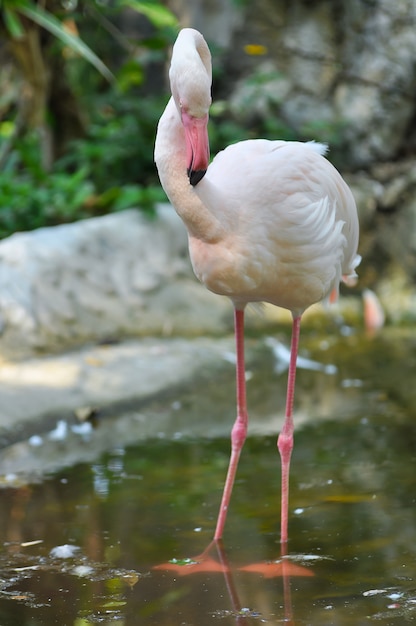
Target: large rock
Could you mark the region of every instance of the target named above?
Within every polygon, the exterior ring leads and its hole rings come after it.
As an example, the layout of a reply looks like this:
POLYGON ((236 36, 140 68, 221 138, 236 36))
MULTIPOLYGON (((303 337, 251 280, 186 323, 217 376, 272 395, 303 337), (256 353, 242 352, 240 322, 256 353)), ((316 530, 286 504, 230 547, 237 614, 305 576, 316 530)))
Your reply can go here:
POLYGON ((16 234, 0 242, 0 351, 3 356, 20 357, 35 351, 54 351, 91 341, 116 340, 122 336, 155 334, 160 335, 224 331, 231 316, 231 308, 226 299, 219 298, 208 292, 195 280, 188 257, 186 233, 182 223, 170 206, 159 206, 156 218, 149 218, 139 211, 133 210, 65 225, 16 234))

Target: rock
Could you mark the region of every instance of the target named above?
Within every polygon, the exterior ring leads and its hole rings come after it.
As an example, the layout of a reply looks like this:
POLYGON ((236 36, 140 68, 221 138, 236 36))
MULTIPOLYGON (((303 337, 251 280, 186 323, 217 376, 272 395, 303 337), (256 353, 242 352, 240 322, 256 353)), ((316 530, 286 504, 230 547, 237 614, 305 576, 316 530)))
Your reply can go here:
POLYGON ((170 0, 182 24, 197 28, 206 35, 215 52, 215 98, 230 101, 233 114, 251 126, 253 121, 263 120, 265 127, 286 127, 286 135, 329 142, 331 146, 331 156, 338 164, 356 169, 369 166, 375 161, 395 159, 415 148, 414 118, 415 114, 414 92, 416 87, 416 67, 414 61, 416 54, 416 3, 412 0, 401 0, 393 3, 388 0, 340 0, 336 2, 295 0, 250 0, 242 4, 230 5, 223 20, 224 2, 195 0, 191 9, 183 0, 170 0), (259 45, 264 52, 260 55, 254 52, 259 45), (218 47, 223 49, 218 56, 218 47))
POLYGON ((87 342, 98 342, 133 335, 215 332, 227 329, 231 307, 227 301, 207 292, 195 279, 188 257, 186 232, 181 222, 169 205, 159 206, 155 218, 149 218, 139 211, 132 210, 61 226, 40 229, 29 233, 17 233, 0 242, 0 351, 3 357, 19 358, 37 351, 47 352, 66 349, 87 342))
POLYGON ((361 231, 359 248, 363 261, 359 269, 359 283, 360 289, 370 288, 376 291, 381 301, 388 320, 394 323, 414 323, 416 316, 415 299, 416 265, 415 261, 416 253, 416 170, 413 159, 374 165, 369 174, 361 173, 347 178, 358 204, 361 231))
MULTIPOLYGON (((54 428, 58 422, 76 424, 80 414, 90 407, 100 416, 138 410, 141 406, 150 404, 157 399, 166 403, 170 392, 178 393, 182 385, 190 387, 196 379, 226 370, 233 378, 234 366, 226 361, 224 355, 233 349, 233 338, 229 336, 214 341, 204 338, 187 339, 175 338, 164 339, 144 338, 125 341, 117 345, 107 346, 88 346, 64 354, 36 357, 20 362, 3 363, 0 369, 0 446, 20 438, 22 432, 27 437, 38 434, 45 428, 54 428)), ((55 431, 48 437, 57 439, 66 432, 55 431)), ((151 423, 147 428, 152 430, 151 423)))

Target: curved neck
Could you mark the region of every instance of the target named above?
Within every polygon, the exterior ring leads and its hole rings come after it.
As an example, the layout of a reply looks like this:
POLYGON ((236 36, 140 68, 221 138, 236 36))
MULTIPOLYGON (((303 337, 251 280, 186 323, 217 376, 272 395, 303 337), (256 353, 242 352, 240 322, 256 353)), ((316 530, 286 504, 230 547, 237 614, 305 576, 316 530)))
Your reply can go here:
POLYGON ((186 149, 185 136, 181 120, 173 98, 171 98, 168 103, 158 125, 155 146, 155 160, 161 184, 174 208, 185 224, 190 236, 209 242, 217 241, 223 233, 223 228, 218 220, 199 199, 190 183, 186 170, 186 149))

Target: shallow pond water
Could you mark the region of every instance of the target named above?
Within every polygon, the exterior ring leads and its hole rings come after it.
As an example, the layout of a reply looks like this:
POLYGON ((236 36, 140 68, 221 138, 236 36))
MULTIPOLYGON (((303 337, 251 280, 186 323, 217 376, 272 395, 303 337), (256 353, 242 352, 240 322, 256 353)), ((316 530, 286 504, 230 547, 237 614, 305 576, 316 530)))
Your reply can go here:
POLYGON ((0 558, 0 626, 83 626, 103 624, 183 626, 279 624, 322 626, 396 625, 416 621, 416 452, 415 399, 416 340, 405 331, 370 339, 346 337, 330 344, 321 337, 306 337, 307 357, 338 365, 337 373, 300 369, 295 418, 298 418, 291 477, 289 542, 286 555, 281 554, 279 540, 280 466, 275 442, 280 416, 273 422, 273 404, 280 414, 285 377, 273 374, 273 363, 259 352, 250 365, 249 398, 253 426, 242 455, 223 541, 204 552, 212 540, 229 453, 229 439, 221 434, 232 427, 233 385, 231 369, 218 379, 201 383, 199 398, 206 396, 207 404, 186 391, 169 405, 172 413, 188 415, 184 423, 175 419, 173 430, 142 441, 132 435, 130 443, 115 441, 111 448, 88 462, 78 463, 37 479, 0 490, 0 526, 3 542, 0 558), (221 414, 219 436, 201 437, 196 426, 214 410, 221 414), (314 419, 305 419, 308 410, 314 419))

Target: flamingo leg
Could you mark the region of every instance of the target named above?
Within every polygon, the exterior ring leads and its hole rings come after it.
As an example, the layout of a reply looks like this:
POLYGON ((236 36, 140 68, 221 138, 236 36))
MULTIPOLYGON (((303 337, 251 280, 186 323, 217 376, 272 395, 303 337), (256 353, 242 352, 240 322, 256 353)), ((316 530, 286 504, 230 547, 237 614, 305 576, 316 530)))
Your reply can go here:
POLYGON ((291 348, 286 400, 285 421, 277 443, 281 459, 281 543, 286 543, 288 539, 288 511, 290 463, 293 446, 293 433, 294 429, 293 418, 293 407, 295 384, 297 359, 299 340, 301 316, 293 317, 291 348))
POLYGON ((231 433, 231 455, 221 503, 214 537, 215 541, 221 539, 223 532, 236 473, 241 452, 246 438, 248 422, 246 399, 245 365, 244 352, 244 309, 234 309, 234 318, 236 349, 236 378, 237 400, 237 417, 231 433))

